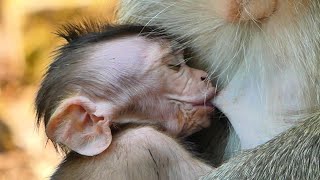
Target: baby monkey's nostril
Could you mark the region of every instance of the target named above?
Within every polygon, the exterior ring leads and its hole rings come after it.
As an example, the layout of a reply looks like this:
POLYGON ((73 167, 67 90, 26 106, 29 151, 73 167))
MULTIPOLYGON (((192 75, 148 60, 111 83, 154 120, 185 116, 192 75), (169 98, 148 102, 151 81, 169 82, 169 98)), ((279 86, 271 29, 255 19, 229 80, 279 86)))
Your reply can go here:
POLYGON ((201 79, 201 81, 204 81, 208 78, 206 76, 202 76, 201 79))

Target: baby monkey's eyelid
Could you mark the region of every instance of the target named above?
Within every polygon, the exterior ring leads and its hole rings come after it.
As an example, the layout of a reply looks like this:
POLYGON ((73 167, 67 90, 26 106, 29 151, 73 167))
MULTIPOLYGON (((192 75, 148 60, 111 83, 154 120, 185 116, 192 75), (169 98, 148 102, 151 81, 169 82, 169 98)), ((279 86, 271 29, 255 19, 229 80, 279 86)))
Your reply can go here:
POLYGON ((179 71, 182 65, 180 64, 168 64, 168 67, 173 70, 175 71, 179 71))

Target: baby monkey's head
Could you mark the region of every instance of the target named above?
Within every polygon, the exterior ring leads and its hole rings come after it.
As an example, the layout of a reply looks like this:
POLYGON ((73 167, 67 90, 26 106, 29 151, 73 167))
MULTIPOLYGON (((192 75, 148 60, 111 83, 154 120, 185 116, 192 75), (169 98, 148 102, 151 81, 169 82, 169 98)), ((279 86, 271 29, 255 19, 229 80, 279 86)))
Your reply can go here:
POLYGON ((186 136, 210 124, 209 115, 213 110, 210 100, 215 96, 215 90, 207 77, 206 72, 188 67, 183 56, 184 52, 182 47, 159 31, 152 27, 134 26, 102 26, 89 29, 87 25, 68 26, 61 36, 68 40, 68 44, 62 47, 54 61, 50 66, 43 81, 36 100, 37 113, 39 120, 44 119, 47 135, 52 141, 66 146, 72 150, 84 155, 95 155, 105 150, 110 144, 112 139, 111 128, 115 124, 153 124, 159 126, 170 135, 177 136, 186 136))

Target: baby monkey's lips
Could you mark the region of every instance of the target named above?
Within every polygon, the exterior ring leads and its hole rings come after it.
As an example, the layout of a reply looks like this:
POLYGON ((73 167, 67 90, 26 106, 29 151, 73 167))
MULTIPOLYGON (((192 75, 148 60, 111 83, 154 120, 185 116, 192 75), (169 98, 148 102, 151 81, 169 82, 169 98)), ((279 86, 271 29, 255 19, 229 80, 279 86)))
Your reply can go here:
POLYGON ((214 105, 212 103, 213 98, 215 97, 216 93, 212 91, 213 92, 207 93, 205 97, 200 99, 191 100, 173 99, 173 100, 181 103, 184 104, 184 108, 187 110, 198 109, 204 109, 208 111, 213 111, 214 109, 214 105))
POLYGON ((195 107, 199 107, 203 106, 208 107, 212 107, 213 108, 214 107, 212 103, 211 104, 211 100, 205 101, 205 100, 201 103, 190 103, 195 107))
POLYGON ((214 107, 212 103, 211 104, 212 98, 210 99, 204 99, 200 102, 201 101, 197 102, 186 102, 184 103, 191 104, 194 109, 204 109, 209 112, 213 111, 214 109, 214 107))
POLYGON ((187 102, 185 103, 189 103, 191 104, 195 107, 205 107, 214 108, 213 103, 212 105, 212 101, 216 94, 215 91, 211 91, 210 93, 209 91, 203 99, 201 99, 194 101, 187 102))

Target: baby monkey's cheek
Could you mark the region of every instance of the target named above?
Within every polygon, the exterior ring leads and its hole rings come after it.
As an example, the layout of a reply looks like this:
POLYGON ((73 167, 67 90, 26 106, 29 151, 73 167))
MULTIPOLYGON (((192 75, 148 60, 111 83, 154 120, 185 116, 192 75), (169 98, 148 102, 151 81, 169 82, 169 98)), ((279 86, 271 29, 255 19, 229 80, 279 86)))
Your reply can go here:
POLYGON ((181 129, 179 135, 181 137, 189 136, 190 135, 202 129, 210 126, 210 122, 212 113, 214 109, 210 107, 194 107, 191 105, 192 108, 190 110, 190 105, 186 104, 183 105, 179 107, 185 107, 180 109, 177 116, 178 120, 178 125, 181 129))

